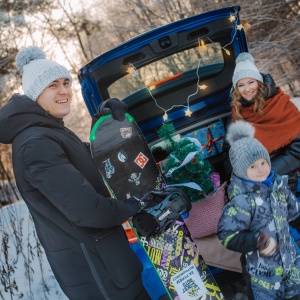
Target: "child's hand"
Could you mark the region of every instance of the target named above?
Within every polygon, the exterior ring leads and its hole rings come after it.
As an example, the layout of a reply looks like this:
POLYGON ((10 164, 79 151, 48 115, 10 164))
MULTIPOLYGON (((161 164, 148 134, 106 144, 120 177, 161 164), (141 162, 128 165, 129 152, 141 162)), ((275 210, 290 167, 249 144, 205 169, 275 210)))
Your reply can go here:
POLYGON ((277 242, 276 242, 274 238, 269 236, 269 234, 265 232, 261 232, 258 237, 256 247, 260 254, 264 256, 271 256, 278 248, 277 242))

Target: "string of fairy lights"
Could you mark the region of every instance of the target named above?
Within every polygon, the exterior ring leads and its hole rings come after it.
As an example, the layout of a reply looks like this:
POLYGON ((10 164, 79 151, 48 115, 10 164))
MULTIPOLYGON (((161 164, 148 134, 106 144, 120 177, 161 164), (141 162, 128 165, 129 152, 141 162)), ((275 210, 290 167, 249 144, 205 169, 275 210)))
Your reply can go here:
MULTIPOLYGON (((200 84, 199 70, 203 59, 202 54, 206 50, 207 46, 203 40, 198 38, 198 42, 199 56, 198 65, 196 70, 197 80, 196 89, 194 93, 190 94, 187 98, 186 105, 172 105, 170 108, 166 109, 159 105, 157 100, 154 96, 152 92, 156 87, 156 85, 150 85, 145 87, 148 91, 156 106, 164 112, 163 118, 164 122, 168 120, 168 112, 178 107, 182 107, 186 108, 185 112, 185 116, 191 117, 192 113, 190 109, 190 98, 194 96, 201 90, 204 90, 208 87, 204 84, 200 84)), ((226 55, 230 56, 230 51, 226 47, 232 44, 236 35, 238 30, 242 30, 244 25, 237 24, 237 20, 236 13, 233 13, 229 18, 230 22, 234 23, 233 33, 231 41, 222 47, 226 55)), ((132 75, 133 78, 138 79, 144 82, 135 66, 130 63, 127 72, 132 75)), ((213 44, 214 43, 209 37, 205 37, 209 42, 213 44)))

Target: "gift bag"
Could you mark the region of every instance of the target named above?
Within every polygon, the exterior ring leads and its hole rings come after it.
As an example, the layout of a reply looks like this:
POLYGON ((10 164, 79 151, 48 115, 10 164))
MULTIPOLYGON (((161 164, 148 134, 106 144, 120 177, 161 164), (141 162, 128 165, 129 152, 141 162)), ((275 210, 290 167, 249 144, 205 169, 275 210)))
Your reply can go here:
POLYGON ((209 193, 205 199, 199 202, 192 203, 192 208, 187 219, 184 220, 191 234, 192 238, 198 238, 208 236, 212 234, 216 234, 219 220, 221 216, 223 209, 227 201, 225 190, 227 183, 225 182, 214 192, 209 193))

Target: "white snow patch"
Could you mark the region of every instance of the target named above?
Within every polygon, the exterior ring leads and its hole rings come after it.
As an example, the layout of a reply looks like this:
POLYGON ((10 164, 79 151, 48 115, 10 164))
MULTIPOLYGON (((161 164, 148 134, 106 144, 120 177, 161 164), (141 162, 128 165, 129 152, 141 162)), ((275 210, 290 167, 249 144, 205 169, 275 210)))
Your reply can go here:
POLYGON ((26 204, 22 201, 18 201, 17 203, 3 207, 0 211, 0 236, 1 240, 0 259, 0 299, 9 300, 15 300, 19 299, 26 300, 67 300, 67 298, 60 288, 53 274, 46 257, 43 249, 38 240, 33 222, 31 218, 26 204))

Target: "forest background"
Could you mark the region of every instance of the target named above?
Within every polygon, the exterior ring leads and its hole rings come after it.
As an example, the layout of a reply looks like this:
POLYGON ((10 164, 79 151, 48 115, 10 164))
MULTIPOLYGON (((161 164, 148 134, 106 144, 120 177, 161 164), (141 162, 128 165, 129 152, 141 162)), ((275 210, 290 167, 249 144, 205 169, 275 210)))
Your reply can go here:
MULTIPOLYGON (((293 97, 300 97, 300 83, 299 79, 300 65, 300 1, 292 0, 258 0, 254 1, 242 0, 238 1, 222 0, 207 1, 203 0, 75 0, 37 0, 33 1, 25 0, 1 0, 0 5, 0 107, 9 100, 13 93, 22 93, 20 74, 16 70, 15 61, 16 53, 25 46, 34 45, 41 47, 46 52, 47 58, 55 60, 67 66, 74 77, 74 98, 72 112, 65 120, 66 126, 70 128, 84 140, 88 140, 90 125, 90 117, 81 95, 77 74, 78 70, 92 59, 120 43, 144 32, 165 24, 197 14, 228 6, 237 5, 241 6, 240 18, 247 37, 249 52, 255 57, 255 62, 261 71, 272 74, 275 81, 282 89, 293 97)), ((0 181, 13 178, 10 146, 0 144, 0 181)))

